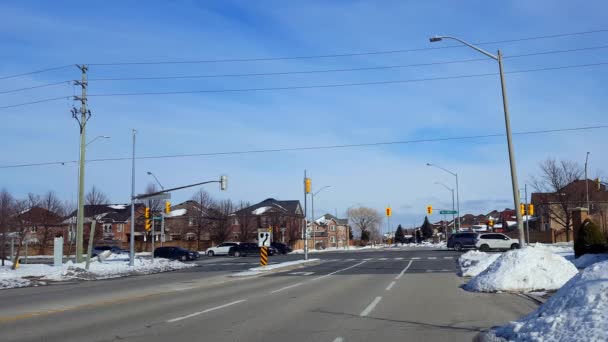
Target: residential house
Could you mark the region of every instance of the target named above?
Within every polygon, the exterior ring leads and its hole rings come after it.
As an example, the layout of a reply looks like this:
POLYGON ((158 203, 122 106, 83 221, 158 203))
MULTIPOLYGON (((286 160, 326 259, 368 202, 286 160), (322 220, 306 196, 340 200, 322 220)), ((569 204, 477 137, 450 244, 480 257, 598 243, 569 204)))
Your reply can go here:
POLYGON ((16 217, 15 224, 13 231, 7 233, 13 233, 12 236, 17 237, 24 233, 24 241, 31 245, 38 245, 42 253, 55 236, 63 236, 63 232, 61 224, 63 218, 58 214, 41 207, 35 206, 19 213, 16 217))
POLYGON ((252 241, 257 238, 257 230, 271 228, 273 231, 273 240, 292 245, 302 239, 304 226, 304 216, 302 208, 298 200, 277 200, 273 198, 269 198, 261 202, 239 210, 230 215, 231 219, 231 223, 230 240, 243 242, 252 241))
POLYGON ((340 219, 330 214, 326 214, 311 222, 311 234, 310 238, 315 249, 323 249, 329 247, 337 248, 346 246, 348 242, 348 230, 349 228, 347 219, 340 219))
MULTIPOLYGON (((112 244, 124 244, 130 242, 131 212, 131 208, 130 204, 110 204, 106 205, 84 205, 84 229, 83 236, 88 239, 91 223, 96 220, 96 226, 95 239, 97 243, 112 244)), ((144 204, 135 204, 135 241, 143 241, 144 221, 143 215, 144 209, 144 204)), ((66 229, 68 240, 72 240, 75 235, 77 213, 77 209, 63 220, 62 225, 66 229)))
POLYGON ((211 245, 211 235, 210 233, 213 222, 210 208, 202 208, 198 202, 191 200, 172 206, 170 213, 165 215, 165 239, 167 242, 172 241, 187 241, 192 243, 186 245, 191 248, 195 243, 198 250, 203 250, 211 245))

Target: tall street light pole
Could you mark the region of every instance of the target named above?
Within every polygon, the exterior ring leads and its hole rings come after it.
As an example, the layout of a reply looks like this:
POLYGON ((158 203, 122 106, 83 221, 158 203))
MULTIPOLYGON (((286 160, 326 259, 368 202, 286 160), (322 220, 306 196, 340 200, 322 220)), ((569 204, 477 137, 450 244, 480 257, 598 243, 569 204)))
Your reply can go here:
POLYGON ((525 246, 524 229, 523 227, 522 216, 519 210, 520 204, 520 200, 518 182, 516 168, 516 164, 512 142, 512 137, 506 90, 504 75, 502 55, 500 50, 497 51, 497 55, 491 54, 473 45, 455 37, 447 36, 438 36, 430 38, 430 43, 440 41, 444 39, 451 39, 459 42, 497 61, 498 62, 502 93, 504 115, 509 157, 512 186, 513 197, 519 234, 519 244, 523 249, 525 246))
MULTIPOLYGON (((164 245, 165 235, 165 215, 169 212, 165 212, 166 209, 163 209, 161 213, 161 226, 160 231, 161 239, 160 237, 161 247, 164 245)), ((164 190, 163 186, 155 175, 155 174, 150 171, 147 171, 147 174, 152 176, 155 180, 162 190, 164 190)), ((155 233, 153 229, 152 244, 154 246, 155 233)), ((154 259, 154 247, 153 246, 152 248, 152 256, 154 259)), ((165 208, 167 207, 165 204, 165 208)))
MULTIPOLYGON (((436 182, 434 183, 442 186, 448 190, 451 191, 452 205, 452 215, 454 227, 455 227, 456 221, 454 211, 455 213, 455 205, 454 192, 454 188, 451 188, 444 184, 440 182, 436 182)), ((448 233, 446 229, 446 240, 448 237, 448 233)))
POLYGON ((585 178, 586 194, 586 198, 587 210, 590 211, 589 191, 588 184, 588 177, 587 173, 588 167, 588 160, 590 153, 591 152, 587 152, 586 154, 585 167, 584 171, 585 173, 585 178))
MULTIPOLYGON (((332 186, 324 186, 317 191, 311 194, 311 206, 312 218, 312 222, 313 228, 314 228, 315 220, 314 203, 314 199, 317 194, 323 190, 332 186)), ((313 230, 313 249, 316 249, 316 229, 314 229, 313 230)))
POLYGON ((131 216, 130 239, 130 252, 129 265, 134 267, 135 249, 134 237, 135 233, 135 157, 136 135, 137 132, 134 128, 132 131, 132 175, 131 198, 131 216))
POLYGON ((459 190, 459 185, 458 174, 435 164, 427 163, 426 165, 430 167, 435 167, 454 176, 455 176, 456 194, 456 203, 457 209, 456 207, 457 214, 456 212, 457 225, 457 227, 455 223, 455 228, 460 231, 460 221, 459 190))

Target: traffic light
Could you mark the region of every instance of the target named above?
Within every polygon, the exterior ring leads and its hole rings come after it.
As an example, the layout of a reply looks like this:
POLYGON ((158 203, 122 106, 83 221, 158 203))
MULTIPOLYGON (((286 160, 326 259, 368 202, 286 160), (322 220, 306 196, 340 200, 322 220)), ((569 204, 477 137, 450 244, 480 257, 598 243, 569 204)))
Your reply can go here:
POLYGON ((528 204, 528 215, 532 216, 533 214, 534 216, 534 205, 532 204, 528 204))
POLYGON ((427 205, 426 211, 428 215, 432 215, 433 209, 431 205, 429 205, 428 207, 427 205))
POLYGON ((171 203, 167 201, 166 203, 165 201, 165 213, 168 214, 171 212, 171 203))
POLYGON ((145 225, 145 230, 147 231, 151 229, 151 225, 152 225, 150 218, 150 209, 149 207, 145 207, 144 211, 145 225))
POLYGON ((520 214, 523 215, 525 214, 525 206, 522 202, 522 204, 520 204, 520 214))
POLYGON ((220 188, 223 192, 224 191, 227 189, 227 176, 223 175, 222 175, 220 179, 220 188))
POLYGON ((307 194, 311 192, 311 179, 309 178, 305 178, 305 193, 307 194))
POLYGON ((389 207, 387 207, 386 210, 386 216, 389 217, 392 215, 392 209, 389 207))
POLYGON ((489 227, 493 227, 494 225, 494 219, 493 221, 492 219, 488 221, 488 225, 489 227))

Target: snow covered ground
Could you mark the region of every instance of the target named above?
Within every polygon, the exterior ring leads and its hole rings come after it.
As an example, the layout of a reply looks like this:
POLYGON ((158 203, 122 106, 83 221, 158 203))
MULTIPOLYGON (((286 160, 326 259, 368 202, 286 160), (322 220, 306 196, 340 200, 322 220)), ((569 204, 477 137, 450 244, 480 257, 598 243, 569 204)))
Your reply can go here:
POLYGON ((483 341, 608 341, 608 330, 606 326, 608 319, 608 261, 603 261, 589 266, 571 279, 544 304, 532 313, 516 321, 492 330, 479 340, 483 341))
POLYGON ((231 276, 235 277, 246 276, 250 276, 262 274, 266 273, 282 268, 286 267, 306 264, 316 262, 321 259, 309 259, 307 260, 299 260, 287 262, 280 263, 252 268, 246 271, 236 273, 231 276))
POLYGON ((557 290, 578 273, 577 267, 562 256, 554 253, 544 248, 524 248, 503 253, 483 271, 469 281, 465 286, 466 290, 478 292, 495 292, 499 291, 516 292, 528 292, 542 290, 557 290))
POLYGON ((74 264, 71 261, 57 267, 43 264, 21 264, 17 270, 11 270, 11 263, 7 261, 5 267, 0 266, 0 289, 19 287, 45 285, 49 281, 61 281, 74 279, 89 280, 106 279, 132 275, 158 273, 191 267, 195 267, 195 264, 188 264, 177 261, 173 261, 165 259, 135 259, 135 263, 133 267, 128 266, 128 260, 126 260, 120 255, 113 257, 111 254, 104 262, 96 261, 91 262, 89 270, 85 270, 85 263, 74 264))
POLYGON ((496 253, 492 254, 473 250, 462 255, 459 259, 459 264, 461 271, 461 275, 464 277, 473 277, 477 275, 482 272, 496 260, 500 255, 496 253))

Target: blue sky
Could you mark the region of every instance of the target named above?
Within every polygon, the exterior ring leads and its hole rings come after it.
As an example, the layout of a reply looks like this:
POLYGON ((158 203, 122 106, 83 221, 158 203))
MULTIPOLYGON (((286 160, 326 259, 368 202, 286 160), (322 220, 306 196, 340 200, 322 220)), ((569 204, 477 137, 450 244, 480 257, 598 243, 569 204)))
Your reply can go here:
MULTIPOLYGON (((121 2, 31 1, 0 3, 0 76, 76 63, 175 61, 316 55, 429 47, 428 37, 437 34, 454 35, 475 43, 603 29, 608 5, 603 2, 539 1, 468 2, 436 1, 173 1, 121 2)), ((137 153, 141 156, 360 143, 500 133, 505 132, 498 76, 476 78, 355 87, 131 97, 91 97, 89 104, 93 114, 88 127, 88 136, 108 135, 112 138, 90 144, 87 159, 130 156, 130 129, 138 129, 137 153)), ((229 175, 231 188, 224 194, 214 187, 207 188, 215 197, 256 202, 268 197, 302 200, 302 171, 307 168, 315 188, 332 185, 316 198, 316 213, 339 211, 340 216, 351 205, 368 205, 382 210, 389 203, 393 208, 393 222, 408 226, 421 223, 428 203, 437 208, 451 208, 449 192, 433 182, 453 183, 453 176, 425 166, 428 161, 460 173, 462 212, 481 213, 512 206, 506 141, 504 137, 472 140, 315 151, 143 160, 137 162, 137 188, 140 193, 151 179, 145 173, 151 169, 167 187, 229 175)), ((464 47, 368 56, 249 62, 130 66, 90 66, 90 94, 274 87, 401 80, 497 72, 493 60, 412 68, 316 74, 149 81, 93 81, 97 78, 254 73, 398 65, 472 59, 482 56, 464 47)), ((506 75, 514 132, 608 124, 605 117, 608 65, 577 69, 506 75)), ((3 123, 1 165, 78 159, 78 129, 69 112, 74 102, 68 99, 0 111, 3 123)), ((608 168, 604 130, 514 137, 520 187, 537 172, 538 162, 550 157, 584 162, 585 152, 591 151, 590 168, 592 177, 608 168)), ((0 185, 18 196, 55 190, 65 200, 76 200, 76 164, 0 170, 0 185)), ((608 32, 594 34, 482 46, 493 54, 500 47, 505 56, 538 52, 608 45, 608 32)), ((127 203, 130 192, 130 161, 88 163, 86 184, 99 186, 117 203, 127 203)), ((577 64, 608 62, 608 49, 583 51, 504 60, 508 71, 577 64)), ((80 78, 79 69, 70 68, 0 81, 0 91, 80 78)), ((77 94, 80 90, 67 82, 63 85, 0 95, 0 106, 35 100, 77 94)), ((189 198, 193 192, 185 191, 174 194, 174 203, 189 198)))

